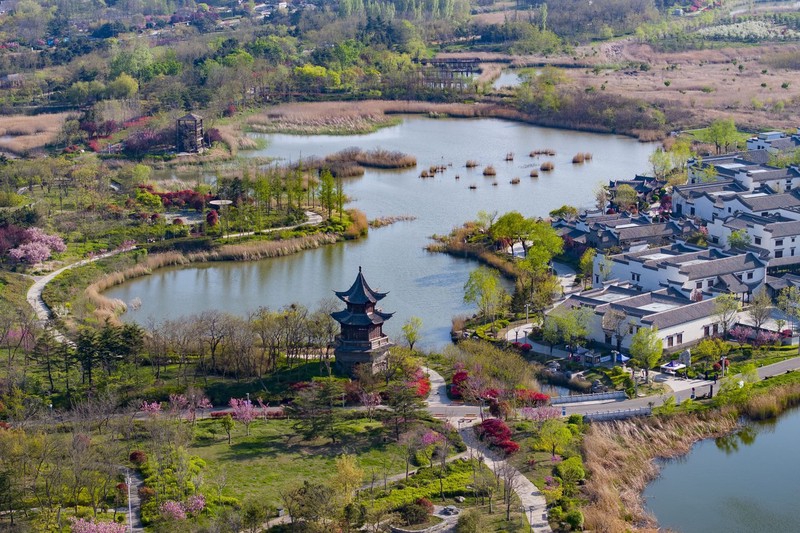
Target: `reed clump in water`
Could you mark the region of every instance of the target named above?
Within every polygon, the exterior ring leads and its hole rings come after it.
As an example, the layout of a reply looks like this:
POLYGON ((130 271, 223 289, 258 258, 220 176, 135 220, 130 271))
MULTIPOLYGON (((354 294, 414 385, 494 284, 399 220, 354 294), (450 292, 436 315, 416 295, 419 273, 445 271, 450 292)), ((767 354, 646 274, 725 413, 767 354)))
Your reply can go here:
POLYGON ((540 166, 540 170, 544 172, 548 172, 554 170, 554 163, 548 161, 544 163, 540 166))
POLYGON ((365 151, 355 147, 351 147, 325 157, 325 163, 355 163, 364 167, 383 168, 408 168, 416 166, 417 162, 416 158, 410 155, 397 151, 390 151, 378 148, 370 151, 365 151))
POLYGON ((479 166, 479 162, 476 160, 468 160, 466 163, 466 168, 475 168, 479 166))
POLYGON ((536 169, 532 169, 530 172, 530 177, 538 177, 539 175, 539 171, 536 169))
POLYGON ((483 175, 486 176, 494 176, 496 175, 496 171, 494 167, 490 165, 486 167, 485 167, 483 171, 483 175))
POLYGON ((510 182, 510 183, 515 185, 520 183, 520 178, 518 177, 514 177, 510 182))
POLYGON ((351 223, 345 231, 344 236, 345 239, 355 239, 367 235, 369 227, 368 219, 362 211, 356 209, 352 209, 347 211, 347 212, 351 219, 351 223))
POLYGON ((397 215, 399 216, 380 217, 369 221, 369 226, 372 228, 378 228, 386 226, 402 221, 412 221, 416 219, 416 217, 412 215, 397 215))
POLYGON ((573 155, 572 162, 574 164, 581 164, 592 159, 592 154, 590 153, 579 153, 574 156, 573 155))
POLYGON ((543 149, 536 149, 530 152, 530 157, 537 157, 541 155, 554 156, 556 154, 555 150, 547 148, 543 149))

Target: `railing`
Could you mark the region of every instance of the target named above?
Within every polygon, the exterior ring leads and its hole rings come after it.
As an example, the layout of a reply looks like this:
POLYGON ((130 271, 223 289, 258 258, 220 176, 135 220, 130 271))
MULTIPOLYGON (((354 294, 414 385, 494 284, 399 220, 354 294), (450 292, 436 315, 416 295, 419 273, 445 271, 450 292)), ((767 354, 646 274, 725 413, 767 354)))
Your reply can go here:
POLYGON ((650 416, 653 410, 649 407, 643 407, 641 408, 592 413, 588 413, 584 415, 584 419, 594 421, 617 420, 641 416, 650 416))
POLYGON ((556 397, 551 399, 551 404, 556 405, 572 403, 577 403, 590 401, 607 400, 613 400, 626 399, 628 395, 623 391, 613 391, 613 392, 573 395, 556 397))

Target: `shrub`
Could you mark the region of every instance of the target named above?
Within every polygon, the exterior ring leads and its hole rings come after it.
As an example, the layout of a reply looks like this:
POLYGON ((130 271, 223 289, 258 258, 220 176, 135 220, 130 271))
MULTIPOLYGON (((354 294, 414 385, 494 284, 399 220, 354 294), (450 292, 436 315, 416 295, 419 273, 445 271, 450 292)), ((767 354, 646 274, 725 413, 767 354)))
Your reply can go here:
POLYGON ((483 530, 483 517, 477 509, 469 509, 461 514, 458 519, 456 527, 456 533, 481 533, 483 530))
POLYGON ((477 427, 477 431, 480 438, 488 440, 490 444, 496 444, 505 441, 510 440, 512 434, 510 429, 503 420, 496 418, 490 418, 480 423, 477 427))
POLYGON ((434 505, 430 499, 424 497, 419 499, 414 503, 424 508, 428 514, 432 514, 434 511, 434 505))
POLYGON ((520 447, 519 444, 512 440, 505 440, 498 443, 497 446, 507 455, 511 455, 519 451, 520 447))
POLYGON ((138 493, 141 500, 145 502, 151 500, 155 495, 155 490, 146 486, 142 486, 144 487, 139 488, 138 493))
POLYGON ((583 529, 584 518, 582 512, 576 509, 568 512, 564 518, 564 520, 569 526, 572 530, 579 531, 583 529))
POLYGON ((147 456, 145 452, 140 450, 136 450, 130 453, 129 459, 132 463, 136 465, 140 465, 144 464, 147 460, 147 456))
POLYGON ((429 514, 425 507, 416 503, 411 503, 400 508, 399 512, 405 524, 408 525, 420 524, 426 521, 429 514))

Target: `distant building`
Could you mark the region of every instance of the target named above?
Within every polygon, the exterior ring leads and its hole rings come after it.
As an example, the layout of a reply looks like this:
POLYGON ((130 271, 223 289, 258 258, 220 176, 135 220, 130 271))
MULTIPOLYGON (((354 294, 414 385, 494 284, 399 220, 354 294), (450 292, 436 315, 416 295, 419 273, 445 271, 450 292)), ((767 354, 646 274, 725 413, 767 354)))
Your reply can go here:
POLYGON ((788 135, 783 132, 774 131, 761 133, 747 140, 746 145, 748 150, 765 150, 773 154, 790 151, 795 149, 800 148, 800 127, 798 127, 796 133, 792 135, 788 135))
POLYGON ((346 291, 335 291, 336 296, 346 304, 346 309, 330 314, 341 325, 341 333, 336 337, 334 352, 336 366, 342 371, 354 376, 358 366, 370 368, 373 374, 386 369, 389 350, 394 345, 382 331, 382 326, 385 321, 392 317, 393 313, 385 313, 375 306, 387 293, 374 292, 368 285, 359 266, 358 275, 352 286, 346 291))
POLYGON ((204 147, 204 139, 203 118, 196 114, 190 113, 176 120, 176 151, 179 153, 197 153, 202 151, 204 147))

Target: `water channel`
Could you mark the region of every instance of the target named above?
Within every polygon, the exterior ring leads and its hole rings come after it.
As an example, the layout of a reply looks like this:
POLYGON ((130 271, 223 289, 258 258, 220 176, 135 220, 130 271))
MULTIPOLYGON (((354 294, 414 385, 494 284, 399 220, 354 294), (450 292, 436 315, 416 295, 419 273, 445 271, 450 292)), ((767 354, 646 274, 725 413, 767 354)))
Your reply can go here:
POLYGON ((660 476, 647 487, 644 494, 647 507, 657 519, 661 528, 684 533, 746 533, 762 531, 782 532, 797 531, 800 527, 800 507, 796 504, 798 483, 795 453, 800 432, 800 408, 784 414, 776 421, 748 425, 738 432, 718 439, 709 439, 698 442, 688 455, 663 462, 660 476))
POLYGON ((401 124, 362 136, 313 136, 263 135, 268 147, 248 154, 295 161, 301 157, 322 156, 353 146, 368 150, 378 147, 412 154, 418 159, 418 168, 404 171, 368 170, 363 177, 345 180, 345 192, 352 200, 350 206, 364 211, 370 219, 382 216, 413 215, 417 219, 371 230, 367 239, 328 246, 286 257, 255 262, 217 263, 162 270, 111 289, 106 295, 129 302, 139 297, 142 307, 125 314, 123 318, 141 323, 195 313, 214 308, 244 315, 262 305, 276 308, 295 302, 312 307, 335 290, 348 289, 361 265, 372 288, 391 292, 382 303, 384 310, 397 313, 387 324, 386 332, 398 338, 402 324, 413 314, 423 319, 420 347, 435 348, 449 342, 450 321, 454 315, 473 312, 474 308, 463 303, 463 286, 476 263, 423 250, 432 234, 443 234, 475 217, 479 210, 504 212, 516 209, 527 216, 543 216, 560 205, 591 206, 595 186, 610 179, 630 177, 647 170, 654 146, 623 137, 545 128, 495 119, 433 119, 414 116, 405 118, 401 124), (546 160, 554 162, 556 170, 531 179, 530 170, 546 160), (431 179, 419 179, 421 170, 431 165, 446 165, 447 170, 431 179), (593 152, 594 160, 582 165, 572 165, 572 156, 578 152, 593 152), (547 158, 532 158, 527 154, 536 148, 553 148, 558 155, 547 158), (482 177, 482 167, 491 163, 498 171, 495 179, 482 177), (482 165, 475 169, 464 168, 468 159, 478 160, 482 165), (504 161, 508 152, 514 152, 514 161, 504 161), (519 185, 509 182, 519 176, 519 185))

